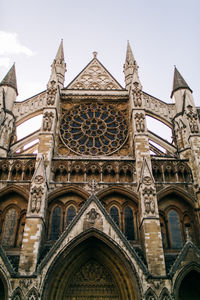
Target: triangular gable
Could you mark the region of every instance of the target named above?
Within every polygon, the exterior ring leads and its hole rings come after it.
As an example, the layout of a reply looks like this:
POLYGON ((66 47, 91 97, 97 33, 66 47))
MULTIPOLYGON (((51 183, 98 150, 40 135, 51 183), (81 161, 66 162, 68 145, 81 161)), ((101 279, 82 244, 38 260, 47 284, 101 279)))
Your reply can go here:
POLYGON ((91 61, 65 89, 92 90, 122 90, 123 88, 100 62, 95 56, 91 61))
POLYGON ((143 161, 140 177, 139 185, 145 180, 149 182, 153 182, 154 184, 154 178, 151 170, 149 166, 145 157, 143 157, 143 161))
POLYGON ((38 161, 36 164, 35 171, 32 178, 32 182, 33 182, 40 185, 43 183, 47 183, 47 179, 46 174, 45 166, 43 154, 41 154, 39 153, 37 157, 38 157, 39 160, 38 161))
POLYGON ((66 229, 41 262, 38 267, 38 271, 40 271, 45 267, 46 270, 53 262, 56 258, 56 253, 60 253, 75 239, 86 231, 93 229, 101 233, 106 236, 126 252, 133 259, 135 267, 136 265, 143 270, 144 274, 148 274, 148 270, 146 266, 136 252, 132 247, 124 235, 107 212, 95 195, 92 195, 88 200, 82 207, 77 215, 66 229))
POLYGON ((192 257, 193 255, 194 260, 193 262, 199 261, 198 262, 199 265, 200 263, 200 250, 190 241, 188 241, 184 246, 176 259, 170 270, 169 274, 171 274, 173 276, 179 267, 184 261, 186 265, 188 262, 189 261, 191 262, 191 253, 190 256, 189 253, 190 249, 193 253, 192 257), (189 256, 189 260, 188 260, 187 259, 188 254, 189 256))

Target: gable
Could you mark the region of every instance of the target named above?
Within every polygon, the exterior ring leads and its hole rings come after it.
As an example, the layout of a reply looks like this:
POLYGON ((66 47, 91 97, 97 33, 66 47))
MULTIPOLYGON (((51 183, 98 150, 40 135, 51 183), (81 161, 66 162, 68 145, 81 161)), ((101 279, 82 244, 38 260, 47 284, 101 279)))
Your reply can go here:
POLYGON ((131 246, 123 234, 97 198, 93 194, 82 207, 79 212, 57 241, 50 250, 38 266, 37 270, 46 272, 55 262, 58 257, 58 252, 60 256, 67 248, 70 248, 74 241, 79 240, 81 241, 85 231, 86 234, 91 231, 97 232, 106 238, 117 247, 119 247, 132 262, 137 271, 142 270, 146 275, 148 272, 146 266, 136 252, 131 246))
POLYGON ((123 88, 106 69, 99 61, 95 56, 93 59, 79 74, 67 87, 67 89, 90 90, 122 90, 123 88))

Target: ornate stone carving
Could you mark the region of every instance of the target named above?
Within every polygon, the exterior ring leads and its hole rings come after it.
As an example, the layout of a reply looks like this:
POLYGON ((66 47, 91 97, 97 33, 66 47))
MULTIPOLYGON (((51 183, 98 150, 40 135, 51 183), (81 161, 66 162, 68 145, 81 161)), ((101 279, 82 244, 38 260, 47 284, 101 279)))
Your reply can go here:
POLYGON ((87 220, 92 224, 94 224, 96 219, 100 217, 100 214, 96 212, 96 211, 93 207, 88 214, 87 212, 87 216, 86 214, 87 218, 87 220))
POLYGON ((143 94, 140 88, 139 89, 139 85, 138 82, 135 82, 134 85, 134 89, 132 90, 133 100, 135 107, 141 107, 142 103, 142 96, 143 94))
POLYGON ((34 178, 36 179, 34 180, 36 184, 40 184, 44 182, 44 177, 42 175, 38 175, 34 178))
POLYGON ((43 130, 46 131, 51 131, 53 120, 54 115, 53 112, 45 112, 43 118, 43 130))
POLYGON ((95 227, 99 229, 102 229, 103 222, 102 218, 98 212, 97 212, 95 208, 91 208, 91 209, 86 215, 84 221, 84 229, 89 229, 87 228, 95 227))
POLYGON ((116 89, 121 89, 121 87, 112 77, 99 62, 95 59, 89 64, 89 65, 68 87, 70 89, 88 89, 97 90, 101 89, 103 90, 107 89, 111 90, 116 89))
POLYGON ((197 113, 193 112, 193 108, 190 104, 189 106, 188 104, 187 109, 186 115, 188 120, 189 120, 189 124, 191 132, 192 133, 198 133, 199 131, 198 122, 197 124, 198 117, 197 113))
POLYGON ((52 80, 49 85, 47 91, 47 105, 54 105, 55 101, 55 99, 57 91, 56 82, 53 80, 52 80))
POLYGON ((36 212, 38 213, 40 211, 42 198, 43 192, 43 188, 41 187, 35 187, 37 186, 33 187, 32 191, 31 192, 31 212, 34 213, 32 212, 36 212))
POLYGON ((148 215, 150 213, 154 214, 155 212, 155 203, 154 198, 155 192, 153 188, 151 187, 149 188, 145 187, 143 191, 144 201, 145 211, 148 215))
POLYGON ((97 184, 96 180, 93 179, 89 181, 88 183, 89 187, 90 185, 91 191, 94 195, 97 185, 97 184))
POLYGON ((142 183, 146 185, 150 185, 152 182, 152 180, 150 176, 147 176, 143 177, 142 183))
POLYGON ((94 260, 90 260, 78 270, 70 280, 69 284, 66 288, 65 293, 65 299, 69 300, 70 299, 92 299, 90 298, 106 300, 109 299, 118 300, 120 299, 119 295, 118 290, 111 276, 104 267, 94 260))
POLYGON ((143 113, 137 113, 135 114, 136 124, 136 131, 139 132, 144 132, 145 130, 145 125, 144 121, 145 117, 143 113))
POLYGON ((29 288, 29 287, 32 283, 32 279, 28 278, 23 278, 25 279, 20 279, 19 283, 20 287, 25 288, 25 289, 29 288))

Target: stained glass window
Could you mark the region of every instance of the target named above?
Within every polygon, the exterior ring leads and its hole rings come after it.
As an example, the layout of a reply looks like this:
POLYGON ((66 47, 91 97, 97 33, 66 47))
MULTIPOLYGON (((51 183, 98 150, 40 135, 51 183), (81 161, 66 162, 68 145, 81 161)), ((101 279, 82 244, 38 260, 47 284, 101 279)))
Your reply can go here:
POLYGON ((168 214, 169 227, 171 240, 171 247, 175 249, 178 249, 182 247, 183 245, 182 237, 181 233, 180 222, 178 214, 175 210, 170 210, 168 214))
POLYGON ((74 207, 75 206, 70 206, 67 211, 66 224, 67 227, 71 222, 75 216, 76 215, 76 211, 74 207))
POLYGON ((119 212, 117 208, 118 207, 112 206, 110 210, 110 214, 115 223, 119 226, 119 212))
POLYGON ((114 106, 110 105, 108 106, 101 104, 88 103, 80 105, 64 114, 61 120, 60 129, 60 136, 64 144, 74 152, 80 154, 93 155, 110 154, 118 150, 125 142, 128 136, 128 127, 125 116, 125 111, 115 111, 114 106))
POLYGON ((125 209, 125 234, 128 240, 134 240, 135 236, 134 235, 134 221, 132 209, 128 206, 125 209))
POLYGON ((60 234, 61 215, 61 208, 58 206, 56 206, 53 210, 51 226, 50 239, 51 240, 57 240, 60 234))
POLYGON ((15 209, 13 208, 10 208, 6 214, 3 228, 2 245, 8 247, 13 247, 14 245, 16 232, 17 218, 17 213, 15 209))

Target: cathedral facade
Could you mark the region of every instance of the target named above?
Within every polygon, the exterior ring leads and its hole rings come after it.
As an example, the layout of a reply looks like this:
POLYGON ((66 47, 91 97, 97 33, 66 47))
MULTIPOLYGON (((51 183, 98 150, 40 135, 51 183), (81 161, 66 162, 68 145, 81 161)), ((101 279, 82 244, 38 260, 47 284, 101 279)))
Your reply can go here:
POLYGON ((0 128, 0 299, 25 300, 166 300, 196 300, 200 298, 200 147, 200 109, 195 106, 191 89, 175 67, 172 93, 173 103, 168 104, 144 92, 138 74, 138 66, 128 42, 124 67, 125 87, 121 86, 97 58, 97 53, 93 52, 93 58, 88 64, 66 88, 64 84, 66 68, 62 41, 51 67, 51 72, 46 90, 22 102, 15 101, 18 93, 14 64, 0 84, 1 123, 0 128), (16 139, 16 127, 28 120, 42 114, 42 124, 40 129, 20 140, 16 139), (172 133, 172 143, 160 136, 159 127, 157 134, 147 129, 147 117, 154 118, 168 126, 172 133))

